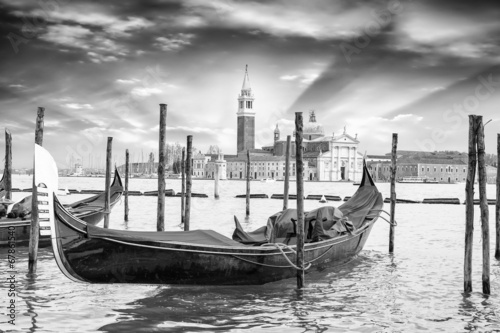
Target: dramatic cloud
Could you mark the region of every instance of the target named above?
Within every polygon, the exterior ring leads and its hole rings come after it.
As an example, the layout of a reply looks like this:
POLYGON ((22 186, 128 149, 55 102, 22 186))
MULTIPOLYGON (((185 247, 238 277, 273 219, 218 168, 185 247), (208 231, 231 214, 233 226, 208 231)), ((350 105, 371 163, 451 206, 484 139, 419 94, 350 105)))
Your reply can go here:
MULTIPOLYGON (((327 133, 342 131, 344 126, 361 140, 360 149, 373 153, 389 152, 391 132, 400 132, 400 148, 426 150, 466 150, 467 114, 476 113, 495 120, 500 98, 500 6, 494 1, 469 2, 461 0, 419 1, 362 0, 344 1, 317 0, 313 1, 289 0, 260 1, 212 0, 124 1, 119 3, 93 2, 87 0, 40 2, 0 0, 0 35, 4 36, 1 49, 0 105, 5 126, 10 128, 16 143, 15 166, 30 167, 33 124, 38 106, 46 107, 46 144, 61 165, 67 165, 70 157, 103 154, 107 136, 114 136, 115 149, 158 150, 158 104, 168 103, 168 141, 185 143, 186 135, 194 134, 194 145, 203 152, 211 145, 218 145, 226 153, 235 153, 237 97, 240 92, 245 66, 249 65, 256 115, 256 142, 258 146, 272 143, 274 127, 278 124, 283 137, 293 132, 294 112, 314 110, 327 133)), ((487 128, 487 151, 493 152, 495 145, 493 134, 499 131, 500 122, 492 121, 487 128)))

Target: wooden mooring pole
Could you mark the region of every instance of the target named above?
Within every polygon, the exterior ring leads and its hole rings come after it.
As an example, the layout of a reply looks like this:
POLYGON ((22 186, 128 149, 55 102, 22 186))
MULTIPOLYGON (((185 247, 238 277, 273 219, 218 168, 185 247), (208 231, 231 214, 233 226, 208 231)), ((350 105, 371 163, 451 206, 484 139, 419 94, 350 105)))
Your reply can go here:
POLYGON ((246 173, 246 216, 248 217, 250 214, 250 154, 249 150, 247 150, 247 154, 246 173))
POLYGON ((215 199, 219 199, 219 174, 220 170, 219 169, 219 165, 216 160, 215 167, 214 185, 214 197, 215 199))
POLYGON ((465 244, 464 263, 464 292, 468 293, 472 292, 472 248, 474 224, 473 222, 474 216, 474 185, 476 169, 476 146, 477 144, 475 116, 469 114, 469 131, 468 154, 468 171, 465 191, 466 193, 466 198, 465 202, 466 206, 465 244))
POLYGON ((12 137, 10 131, 5 128, 6 151, 5 152, 5 160, 4 183, 4 187, 6 192, 5 197, 7 199, 12 199, 12 137))
POLYGON ((159 152, 158 175, 158 186, 157 219, 157 231, 164 231, 165 215, 165 179, 166 157, 166 130, 167 108, 167 104, 160 104, 159 137, 159 152))
POLYGON ((185 172, 186 163, 185 162, 185 156, 186 152, 184 147, 182 148, 181 161, 181 224, 185 222, 185 190, 186 185, 185 172))
POLYGON ((477 144, 479 189, 480 211, 481 219, 482 241, 482 254, 483 258, 482 269, 482 287, 483 293, 488 295, 491 293, 490 282, 490 245, 489 222, 489 211, 486 190, 487 177, 486 172, 485 153, 484 130, 482 116, 476 116, 477 130, 477 144))
POLYGON ((129 151, 130 150, 126 149, 125 155, 125 179, 124 200, 124 220, 128 222, 129 206, 128 198, 129 176, 129 151))
POLYGON ((191 188, 192 184, 191 173, 192 148, 192 135, 187 135, 187 147, 186 166, 185 171, 186 169, 186 193, 185 210, 185 214, 184 231, 189 231, 190 227, 190 219, 191 197, 191 188))
POLYGON ((108 136, 107 140, 106 159, 105 189, 104 218, 104 228, 109 228, 110 208, 110 189, 111 179, 112 157, 112 142, 113 138, 108 136))
MULTIPOLYGON (((33 168, 32 198, 32 202, 31 213, 32 219, 30 229, 29 249, 28 268, 29 274, 36 273, 37 258, 39 237, 39 225, 38 210, 37 189, 37 185, 35 181, 35 168, 33 168)), ((42 146, 43 142, 44 119, 44 115, 45 107, 38 107, 37 113, 35 133, 35 143, 42 146)))
POLYGON ((297 286, 300 290, 304 285, 305 270, 304 272, 304 204, 303 171, 304 170, 303 163, 303 149, 302 145, 303 141, 303 119, 302 112, 295 112, 295 127, 296 133, 295 137, 296 147, 296 179, 297 201, 297 243, 296 247, 297 253, 297 257, 296 264, 298 268, 297 271, 297 286))
MULTIPOLYGON (((393 132, 392 139, 392 143, 391 166, 391 190, 390 199, 391 203, 390 210, 390 219, 389 244, 389 253, 394 253, 394 248, 395 226, 394 228, 395 220, 396 194, 395 184, 396 180, 397 162, 397 150, 398 134, 393 132)), ((377 172, 378 174, 378 167, 377 172)))
POLYGON ((495 253, 495 258, 500 261, 500 134, 497 134, 497 164, 496 187, 496 195, 495 218, 496 234, 495 253))
POLYGON ((283 210, 286 210, 288 207, 289 185, 289 181, 290 163, 290 157, 291 141, 291 137, 289 134, 287 137, 286 149, 285 170, 284 189, 283 206, 283 210))

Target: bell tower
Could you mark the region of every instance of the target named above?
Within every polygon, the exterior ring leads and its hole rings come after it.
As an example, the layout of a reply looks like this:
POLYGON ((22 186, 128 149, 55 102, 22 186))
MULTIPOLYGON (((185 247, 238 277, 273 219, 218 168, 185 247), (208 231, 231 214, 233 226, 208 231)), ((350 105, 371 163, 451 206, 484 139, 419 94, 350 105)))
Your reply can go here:
POLYGON ((240 152, 255 148, 255 114, 253 107, 254 97, 250 85, 248 73, 248 65, 246 65, 244 79, 240 95, 238 97, 237 127, 237 152, 240 152))

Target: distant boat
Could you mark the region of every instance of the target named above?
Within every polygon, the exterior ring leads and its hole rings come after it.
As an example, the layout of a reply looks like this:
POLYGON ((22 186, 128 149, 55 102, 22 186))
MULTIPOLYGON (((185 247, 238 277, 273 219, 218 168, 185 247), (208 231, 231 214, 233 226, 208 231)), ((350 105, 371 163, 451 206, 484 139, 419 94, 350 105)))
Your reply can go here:
POLYGON ((321 203, 327 203, 327 200, 323 194, 321 198, 319 201, 321 203))
POLYGON ((271 182, 273 182, 277 181, 273 178, 264 178, 259 181, 269 183, 271 182))
POLYGON ((426 177, 410 176, 408 177, 403 177, 399 180, 397 181, 400 183, 406 183, 425 184, 436 184, 440 183, 436 180, 431 179, 426 177))

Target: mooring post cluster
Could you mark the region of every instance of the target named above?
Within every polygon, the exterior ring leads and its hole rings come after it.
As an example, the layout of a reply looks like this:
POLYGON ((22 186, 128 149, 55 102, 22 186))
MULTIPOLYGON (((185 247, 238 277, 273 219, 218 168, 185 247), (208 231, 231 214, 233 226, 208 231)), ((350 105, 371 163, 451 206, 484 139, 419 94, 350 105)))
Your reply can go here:
POLYGON ((473 240, 474 218, 474 184, 476 176, 476 164, 478 172, 479 194, 482 236, 482 254, 483 258, 482 273, 482 289, 484 294, 490 294, 490 257, 489 252, 490 248, 489 241, 489 214, 486 193, 486 173, 485 156, 484 129, 482 116, 474 115, 469 115, 469 133, 468 156, 468 171, 465 191, 466 193, 466 214, 464 264, 464 292, 468 293, 472 292, 472 252, 473 240))

